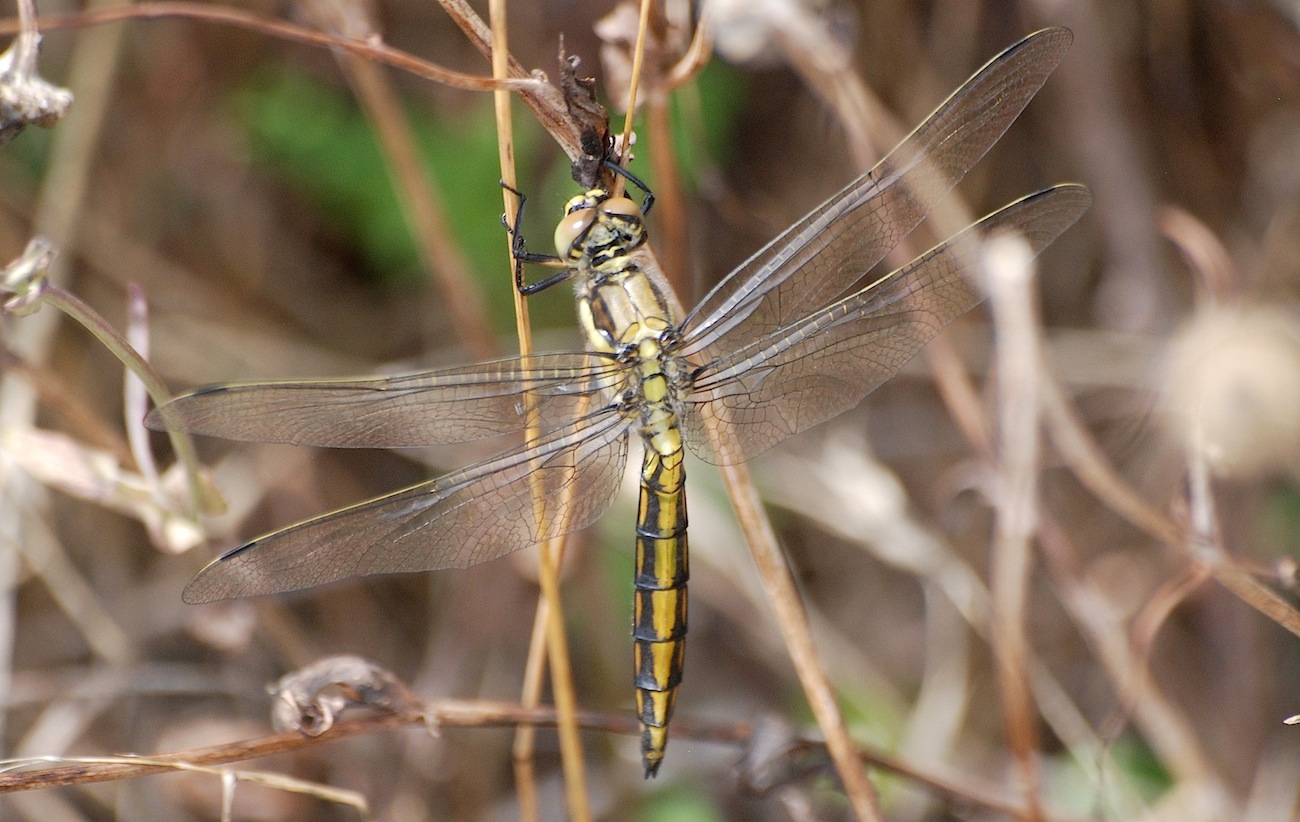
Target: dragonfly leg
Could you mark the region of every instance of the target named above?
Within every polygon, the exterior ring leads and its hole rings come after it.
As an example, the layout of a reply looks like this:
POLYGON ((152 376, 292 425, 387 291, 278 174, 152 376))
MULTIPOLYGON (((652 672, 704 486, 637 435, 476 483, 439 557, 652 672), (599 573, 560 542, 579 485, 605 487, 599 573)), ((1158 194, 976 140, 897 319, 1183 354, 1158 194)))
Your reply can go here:
POLYGON ((655 201, 655 196, 645 182, 622 166, 610 160, 606 160, 604 164, 609 169, 622 177, 642 191, 644 196, 640 208, 643 217, 649 213, 655 201))
POLYGON ((527 197, 523 193, 500 180, 501 187, 516 195, 520 201, 512 224, 502 214, 501 221, 511 238, 512 256, 515 262, 514 269, 514 282, 519 293, 525 296, 530 296, 569 279, 571 272, 567 264, 560 258, 554 255, 529 252, 521 228, 527 197), (524 264, 531 264, 564 269, 558 273, 536 283, 526 283, 523 268, 524 264))

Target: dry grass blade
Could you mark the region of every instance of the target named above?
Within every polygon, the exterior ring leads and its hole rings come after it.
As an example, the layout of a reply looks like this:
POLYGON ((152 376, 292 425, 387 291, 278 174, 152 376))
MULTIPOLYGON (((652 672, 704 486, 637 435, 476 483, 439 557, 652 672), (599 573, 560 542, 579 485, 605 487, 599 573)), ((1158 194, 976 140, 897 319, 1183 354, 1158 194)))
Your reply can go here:
MULTIPOLYGON (((540 694, 541 657, 549 658, 552 685, 557 708, 567 804, 571 818, 584 821, 591 818, 581 741, 577 732, 576 703, 558 578, 566 540, 562 537, 541 543, 539 577, 541 591, 523 687, 523 702, 535 704, 540 694)), ((519 206, 515 189, 516 177, 510 95, 502 89, 493 94, 506 216, 509 271, 516 271, 514 232, 524 230, 515 223, 519 206)), ((535 779, 531 758, 534 735, 532 729, 521 726, 517 732, 514 760, 522 807, 526 820, 537 816, 535 779)), ((503 0, 494 0, 490 3, 493 44, 491 56, 494 77, 505 77, 510 64, 506 30, 506 8, 503 0)), ((513 292, 520 356, 532 353, 531 331, 525 297, 516 287, 513 292)), ((540 485, 533 487, 533 514, 539 525, 549 514, 540 485)), ((539 431, 532 397, 526 397, 527 439, 536 439, 539 431)))
POLYGON ((1112 510, 1166 545, 1178 545, 1182 539, 1181 530, 1172 520, 1155 509, 1126 483, 1108 463, 1093 439, 1089 436, 1066 398, 1063 387, 1045 362, 1040 365, 1039 378, 1041 382, 1044 421, 1054 446, 1080 481, 1112 510))

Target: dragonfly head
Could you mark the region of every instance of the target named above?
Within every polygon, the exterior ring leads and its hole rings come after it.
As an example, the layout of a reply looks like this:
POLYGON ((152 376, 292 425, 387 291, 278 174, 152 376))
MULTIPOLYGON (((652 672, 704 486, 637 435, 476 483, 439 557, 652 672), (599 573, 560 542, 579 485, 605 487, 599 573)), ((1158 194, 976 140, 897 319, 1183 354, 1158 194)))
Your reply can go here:
POLYGON ((638 244, 644 235, 642 213, 639 205, 628 197, 611 197, 606 189, 595 188, 573 198, 566 204, 565 216, 558 225, 555 232, 556 249, 561 259, 575 261, 582 256, 584 243, 592 228, 599 223, 608 226, 613 232, 623 235, 623 241, 631 245, 638 244))

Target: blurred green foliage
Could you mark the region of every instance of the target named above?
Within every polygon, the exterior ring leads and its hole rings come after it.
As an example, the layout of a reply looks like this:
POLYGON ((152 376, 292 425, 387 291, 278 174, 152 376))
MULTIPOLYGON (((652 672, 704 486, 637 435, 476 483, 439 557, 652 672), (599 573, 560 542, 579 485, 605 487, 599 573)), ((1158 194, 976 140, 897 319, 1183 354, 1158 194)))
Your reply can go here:
POLYGON ((724 818, 703 791, 689 783, 678 782, 668 788, 655 791, 641 801, 635 816, 636 822, 710 822, 720 822, 724 818))
MULTIPOLYGON (((345 89, 319 82, 305 74, 285 69, 261 74, 236 99, 238 117, 248 134, 252 158, 324 213, 340 236, 352 239, 366 264, 364 274, 382 288, 401 287, 420 277, 418 254, 402 212, 376 137, 364 114, 345 89)), ((513 312, 500 217, 502 208, 495 126, 489 97, 448 117, 429 110, 408 110, 407 119, 421 150, 424 163, 441 196, 449 226, 489 301, 493 326, 504 333, 513 328, 513 312)), ((680 166, 688 189, 699 171, 724 153, 746 88, 741 73, 715 61, 699 78, 685 105, 674 105, 673 120, 680 166)), ((550 227, 561 204, 577 190, 568 176, 567 163, 556 162, 540 191, 534 193, 525 231, 532 251, 550 251, 550 227)), ((572 322, 568 293, 536 304, 535 318, 543 325, 572 322)), ((528 169, 537 130, 517 128, 516 153, 521 168, 528 169)), ((634 172, 653 186, 648 162, 638 161, 634 172)))
POLYGON ((1285 483, 1276 488, 1270 497, 1259 530, 1260 545, 1266 557, 1276 559, 1284 555, 1300 558, 1300 488, 1290 483, 1285 483))
MULTIPOLYGON (((1098 819, 1125 820, 1135 813, 1134 800, 1147 805, 1157 802, 1172 786, 1172 780, 1148 746, 1134 735, 1128 734, 1114 741, 1107 747, 1108 759, 1118 778, 1099 786, 1068 751, 1062 751, 1051 759, 1048 769, 1049 795, 1053 797, 1055 809, 1065 813, 1095 815, 1098 819)), ((1095 767, 1097 762, 1089 762, 1089 768, 1095 767)))
MULTIPOLYGON (((371 276, 380 287, 399 287, 421 276, 418 255, 376 138, 362 111, 344 90, 322 84, 301 73, 282 71, 263 75, 242 93, 237 101, 240 118, 247 129, 254 161, 265 165, 289 187, 309 198, 335 225, 343 236, 353 238, 371 276)), ((506 268, 495 129, 489 97, 449 118, 427 110, 407 111, 407 119, 441 199, 452 235, 489 299, 496 328, 511 327, 510 280, 506 268)), ((528 154, 526 143, 516 143, 517 154, 528 154)))

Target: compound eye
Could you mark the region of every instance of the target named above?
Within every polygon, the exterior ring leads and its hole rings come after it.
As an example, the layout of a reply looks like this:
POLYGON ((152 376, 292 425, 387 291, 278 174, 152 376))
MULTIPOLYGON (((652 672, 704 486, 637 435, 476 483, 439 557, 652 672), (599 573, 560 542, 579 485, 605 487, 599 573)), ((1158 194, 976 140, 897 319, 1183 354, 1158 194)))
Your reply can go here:
POLYGON ((569 214, 561 220, 555 231, 555 246, 561 259, 569 259, 574 247, 586 233, 593 223, 596 217, 596 210, 592 208, 586 208, 569 214))
POLYGON ((634 201, 626 197, 619 197, 606 200, 600 207, 601 211, 606 214, 618 216, 637 217, 641 217, 641 209, 634 201))

